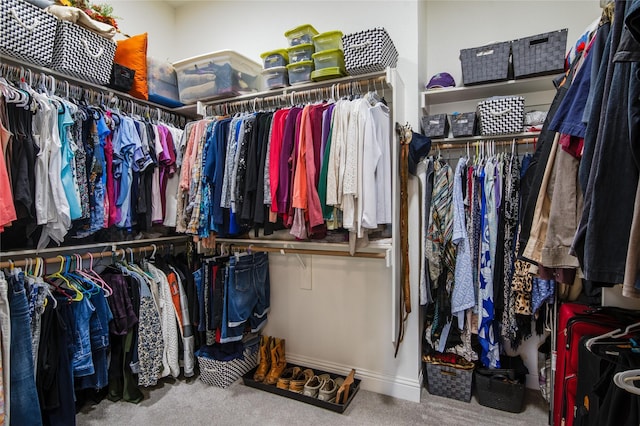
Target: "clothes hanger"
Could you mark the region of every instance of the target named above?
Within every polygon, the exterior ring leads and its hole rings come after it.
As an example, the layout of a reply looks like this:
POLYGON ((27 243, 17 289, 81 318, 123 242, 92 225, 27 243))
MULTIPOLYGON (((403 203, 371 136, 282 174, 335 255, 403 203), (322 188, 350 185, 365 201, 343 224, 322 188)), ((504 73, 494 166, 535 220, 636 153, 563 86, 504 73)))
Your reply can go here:
POLYGON ((614 375, 613 381, 616 386, 629 392, 636 395, 640 395, 640 387, 638 387, 632 382, 640 381, 640 369, 633 369, 630 370, 619 372, 614 375))
MULTIPOLYGON (((627 335, 634 329, 640 327, 640 322, 629 325, 624 331, 620 328, 614 330, 588 339, 585 343, 585 347, 590 351, 592 351, 592 346, 597 343, 600 342, 600 343, 604 342, 604 339, 613 338, 619 338, 623 337, 627 335)), ((610 341, 605 343, 611 343, 610 341)))
POLYGON ((85 294, 89 297, 97 294, 101 291, 101 287, 95 283, 95 282, 91 277, 87 277, 82 268, 82 256, 76 253, 74 254, 75 260, 75 270, 72 272, 70 272, 70 276, 75 279, 78 283, 81 289, 87 290, 85 294))
POLYGON ((66 297, 70 301, 68 302, 82 300, 82 294, 79 296, 77 290, 74 290, 69 280, 62 274, 65 266, 65 258, 60 255, 56 257, 60 259, 60 269, 46 277, 50 280, 50 282, 54 287, 54 289, 66 297), (60 285, 55 282, 56 279, 61 281, 67 285, 67 289, 74 291, 74 295, 70 294, 60 285), (80 298, 76 300, 77 297, 80 297, 80 298))
POLYGON ((100 285, 105 292, 105 297, 109 297, 113 294, 113 290, 111 288, 93 268, 93 263, 94 259, 92 254, 88 253, 90 259, 90 263, 89 270, 87 271, 89 275, 93 277, 96 282, 100 285))
POLYGON ((62 273, 68 280, 70 288, 76 292, 76 296, 72 301, 81 301, 85 295, 90 296, 86 291, 86 290, 81 284, 81 280, 79 276, 70 271, 71 262, 71 258, 69 256, 65 256, 66 262, 65 271, 62 273))
POLYGON ((53 302, 53 309, 56 309, 58 304, 57 300, 53 294, 49 285, 44 281, 43 276, 44 268, 45 264, 44 259, 40 257, 36 257, 35 262, 35 267, 34 274, 36 278, 36 283, 42 285, 47 296, 44 301, 44 306, 46 307, 50 298, 53 302))

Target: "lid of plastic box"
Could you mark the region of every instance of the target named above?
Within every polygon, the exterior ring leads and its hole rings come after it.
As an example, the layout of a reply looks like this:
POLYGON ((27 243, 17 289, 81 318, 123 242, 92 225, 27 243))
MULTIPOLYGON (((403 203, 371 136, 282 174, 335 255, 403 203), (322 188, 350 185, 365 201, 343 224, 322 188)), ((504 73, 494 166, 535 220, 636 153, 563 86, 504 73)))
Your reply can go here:
POLYGON ((283 56, 288 62, 288 55, 287 50, 283 48, 284 49, 278 49, 266 52, 260 54, 260 57, 263 59, 269 56, 275 55, 279 55, 283 56))
POLYGON ((312 25, 308 24, 304 24, 299 26, 285 32, 284 35, 285 37, 289 38, 290 35, 301 32, 307 32, 317 36, 318 32, 312 25))
POLYGON ((322 80, 341 77, 345 75, 340 67, 330 67, 316 70, 311 73, 311 79, 315 81, 318 80, 322 80))
POLYGON ((221 64, 229 62, 236 71, 256 76, 260 74, 262 69, 262 65, 235 51, 231 50, 221 50, 181 60, 173 63, 174 68, 178 71, 192 65, 210 61, 221 64))
POLYGON ((314 36, 313 37, 314 41, 325 38, 337 37, 342 38, 343 34, 342 31, 336 30, 332 31, 330 31, 321 33, 314 36))
POLYGON ((301 61, 296 63, 290 64, 289 64, 286 66, 287 70, 295 69, 298 67, 309 67, 313 68, 314 64, 315 63, 311 60, 307 60, 305 61, 301 61))
POLYGON ((265 69, 262 72, 263 75, 267 75, 272 74, 279 72, 282 72, 287 73, 287 67, 285 66, 280 66, 276 67, 273 67, 265 69))
POLYGON ((330 50, 325 50, 317 52, 312 55, 312 58, 316 58, 335 55, 339 57, 340 57, 344 58, 344 54, 342 50, 340 49, 328 49, 330 50))
POLYGON ((287 48, 287 49, 289 53, 307 50, 309 49, 314 50, 314 45, 311 43, 303 43, 305 44, 300 44, 287 48))

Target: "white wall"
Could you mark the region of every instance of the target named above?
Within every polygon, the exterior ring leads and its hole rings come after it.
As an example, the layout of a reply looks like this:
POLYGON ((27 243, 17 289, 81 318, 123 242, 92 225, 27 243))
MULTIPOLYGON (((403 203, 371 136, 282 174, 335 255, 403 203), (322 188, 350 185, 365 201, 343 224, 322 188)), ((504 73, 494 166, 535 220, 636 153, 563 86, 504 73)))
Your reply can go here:
POLYGON ((427 27, 427 50, 420 53, 426 55, 426 69, 420 72, 420 83, 422 87, 427 83, 430 77, 439 72, 449 72, 459 85, 462 80, 462 75, 459 57, 460 49, 482 46, 494 42, 506 41, 564 28, 569 28, 567 48, 575 41, 594 20, 600 17, 601 11, 598 0, 587 0, 553 1, 545 0, 481 1, 457 0, 435 1, 428 0, 427 5, 427 21, 420 24, 427 27))
MULTIPOLYGON (((117 22, 122 33, 132 36, 146 32, 148 33, 148 44, 147 51, 148 55, 159 59, 171 61, 176 60, 177 45, 174 40, 177 29, 175 23, 175 8, 164 1, 138 0, 112 0, 108 3, 114 7, 114 15, 120 18, 117 22)), ((118 35, 115 39, 122 39, 122 35, 118 35)))
POLYGON ((387 29, 399 53, 398 71, 404 83, 411 91, 412 95, 406 97, 406 110, 410 114, 407 118, 414 127, 418 124, 417 72, 418 68, 418 29, 417 0, 362 1, 358 0, 299 0, 271 1, 247 0, 225 1, 192 1, 176 9, 176 42, 182 59, 201 54, 226 49, 232 49, 260 63, 260 53, 279 48, 288 47, 284 32, 303 24, 311 24, 320 32, 337 30, 348 33, 380 26, 387 29))
MULTIPOLYGON (((414 286, 413 313, 407 325, 407 335, 398 355, 395 359, 391 328, 391 302, 392 276, 384 261, 343 259, 318 256, 306 259, 307 269, 301 270, 296 258, 276 256, 270 263, 272 278, 272 310, 265 333, 287 338, 287 352, 292 359, 304 364, 339 372, 354 366, 363 380, 363 388, 412 400, 420 400, 420 373, 418 305, 414 286), (312 290, 299 289, 300 280, 312 282, 312 290)), ((176 41, 183 58, 224 49, 232 49, 260 63, 260 53, 287 46, 286 31, 307 22, 321 32, 339 29, 345 33, 381 26, 387 29, 399 53, 398 73, 411 94, 405 97, 404 110, 410 112, 406 118, 415 127, 418 122, 418 30, 417 1, 321 1, 315 0, 293 1, 210 1, 194 2, 180 6, 176 11, 176 41)))

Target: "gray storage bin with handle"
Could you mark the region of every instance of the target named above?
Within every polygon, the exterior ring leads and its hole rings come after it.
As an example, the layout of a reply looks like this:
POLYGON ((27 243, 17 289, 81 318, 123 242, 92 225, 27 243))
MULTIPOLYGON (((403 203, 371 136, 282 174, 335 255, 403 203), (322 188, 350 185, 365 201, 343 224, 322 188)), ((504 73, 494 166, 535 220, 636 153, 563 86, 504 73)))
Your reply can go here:
POLYGON ((488 45, 460 50, 460 58, 462 70, 463 84, 468 85, 508 80, 512 75, 512 69, 510 60, 511 42, 501 42, 488 45))
POLYGON ((453 137, 463 137, 472 136, 476 134, 476 112, 455 113, 451 115, 451 121, 452 133, 453 137))
POLYGON ((422 116, 422 130, 424 135, 433 138, 447 138, 449 131, 449 123, 446 114, 435 114, 435 115, 422 116))
POLYGON ((109 83, 113 61, 115 55, 116 45, 113 41, 109 40, 75 24, 64 21, 60 21, 57 29, 51 68, 58 71, 86 81, 102 85, 109 83))
POLYGON ((1 0, 0 6, 0 53, 5 54, 36 65, 48 67, 51 63, 56 32, 57 19, 39 8, 22 0, 1 0))
POLYGON ((346 70, 349 75, 356 75, 369 73, 383 71, 388 67, 396 67, 398 58, 398 53, 387 31, 384 28, 380 27, 344 35, 342 39, 343 43, 345 64, 346 70))
POLYGON ((478 103, 478 113, 480 120, 480 131, 481 135, 499 135, 504 134, 519 133, 523 131, 524 111, 524 97, 518 96, 507 96, 503 97, 494 97, 478 103))
POLYGON ((563 72, 564 71, 567 36, 567 28, 555 31, 536 35, 511 41, 513 61, 514 75, 515 79, 526 77, 538 76, 563 72))

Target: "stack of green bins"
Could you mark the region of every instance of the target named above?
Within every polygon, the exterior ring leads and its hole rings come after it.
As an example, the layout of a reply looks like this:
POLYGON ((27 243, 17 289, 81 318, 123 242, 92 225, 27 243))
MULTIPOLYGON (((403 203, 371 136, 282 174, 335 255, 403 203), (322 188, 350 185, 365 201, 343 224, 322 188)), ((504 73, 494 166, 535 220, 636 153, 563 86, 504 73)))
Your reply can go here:
POLYGON ((313 42, 316 52, 312 55, 315 67, 315 71, 312 72, 311 77, 312 81, 318 81, 342 77, 346 74, 342 39, 343 33, 340 31, 331 31, 318 34, 313 37, 313 42))

